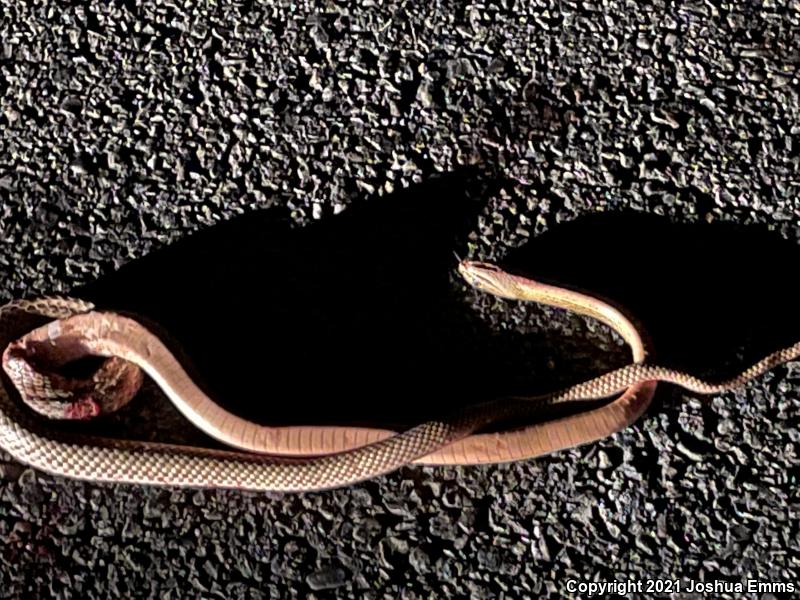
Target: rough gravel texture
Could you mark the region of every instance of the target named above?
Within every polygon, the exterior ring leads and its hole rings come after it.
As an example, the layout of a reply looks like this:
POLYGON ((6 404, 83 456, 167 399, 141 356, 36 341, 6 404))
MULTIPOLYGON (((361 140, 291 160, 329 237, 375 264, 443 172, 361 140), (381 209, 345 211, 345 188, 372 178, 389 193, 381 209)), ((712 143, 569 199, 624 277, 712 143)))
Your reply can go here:
MULTIPOLYGON (((3 298, 68 291, 188 234, 257 207, 285 206, 299 225, 332 218, 356 202, 371 202, 465 166, 476 166, 492 184, 481 195, 483 210, 459 246, 472 256, 499 258, 584 216, 626 209, 666 217, 672 223, 733 222, 761 230, 795 250, 800 236, 800 7, 799 3, 625 2, 326 2, 23 2, 0 1, 0 274, 3 298)), ((800 370, 782 368, 745 390, 704 403, 667 389, 638 424, 603 442, 520 464, 475 468, 409 469, 344 490, 288 496, 166 490, 76 483, 32 472, 5 457, 0 467, 0 595, 5 597, 312 598, 541 597, 566 595, 565 580, 669 578, 800 582, 800 501, 796 493, 800 448, 800 370)), ((462 290, 466 302, 488 323, 537 336, 539 322, 573 337, 594 329, 578 318, 491 301, 462 290)), ((620 243, 616 260, 644 252, 620 243)), ((782 270, 785 280, 796 280, 796 260, 782 270)), ((718 303, 737 297, 732 289, 718 303)))

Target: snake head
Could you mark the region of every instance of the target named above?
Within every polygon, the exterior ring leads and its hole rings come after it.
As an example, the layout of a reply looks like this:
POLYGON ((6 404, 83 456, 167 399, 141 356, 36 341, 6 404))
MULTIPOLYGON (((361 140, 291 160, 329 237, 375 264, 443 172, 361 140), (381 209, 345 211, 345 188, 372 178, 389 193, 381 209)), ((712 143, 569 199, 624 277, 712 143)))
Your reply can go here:
POLYGON ((488 263, 475 261, 463 260, 458 265, 459 274, 473 287, 479 290, 498 296, 508 298, 515 298, 513 276, 507 273, 495 265, 488 263))

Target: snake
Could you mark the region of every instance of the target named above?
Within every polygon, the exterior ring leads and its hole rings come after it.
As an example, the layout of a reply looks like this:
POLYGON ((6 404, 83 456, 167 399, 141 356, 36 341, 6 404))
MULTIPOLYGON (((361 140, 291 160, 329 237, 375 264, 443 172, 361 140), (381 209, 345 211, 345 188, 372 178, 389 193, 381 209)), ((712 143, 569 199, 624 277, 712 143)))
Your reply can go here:
POLYGON ((161 340, 133 317, 99 309, 82 299, 55 296, 13 301, 0 308, 0 348, 4 348, 2 384, 0 388, 0 447, 25 465, 57 475, 96 482, 287 492, 315 491, 344 486, 382 475, 410 464, 459 465, 505 462, 533 458, 602 439, 632 424, 647 410, 659 382, 671 383, 699 395, 718 394, 740 387, 775 367, 800 358, 800 342, 772 353, 737 375, 720 382, 708 382, 687 373, 647 362, 646 334, 622 310, 594 296, 507 272, 492 263, 462 260, 457 270, 468 284, 482 292, 502 298, 544 304, 598 320, 620 335, 631 351, 631 363, 559 391, 535 396, 509 396, 471 405, 400 432, 375 428, 331 426, 264 427, 232 414, 206 395, 194 382, 161 340), (90 419, 117 409, 135 397, 144 374, 150 377, 190 422, 231 449, 221 449, 106 438, 48 427, 48 418, 90 419), (99 357, 100 363, 89 376, 65 375, 62 368, 84 357, 99 357), (577 404, 584 410, 541 422, 546 407, 577 404), (525 423, 502 431, 484 431, 489 425, 506 422, 525 423), (50 321, 27 332, 24 323, 32 317, 50 321))

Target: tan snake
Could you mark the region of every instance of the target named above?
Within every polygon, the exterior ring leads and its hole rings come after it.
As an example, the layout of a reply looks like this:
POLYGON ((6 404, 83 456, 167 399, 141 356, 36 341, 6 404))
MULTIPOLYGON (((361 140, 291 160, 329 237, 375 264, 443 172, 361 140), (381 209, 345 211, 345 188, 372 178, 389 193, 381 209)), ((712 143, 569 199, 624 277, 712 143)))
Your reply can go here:
POLYGON ((150 376, 190 421, 214 437, 241 450, 227 451, 50 433, 40 419, 14 401, 6 380, 0 395, 0 446, 22 462, 55 474, 96 481, 284 491, 315 490, 345 485, 382 474, 412 462, 428 464, 469 464, 507 461, 536 456, 600 439, 631 424, 648 407, 658 380, 676 384, 700 394, 718 393, 737 387, 775 366, 800 357, 800 343, 773 353, 733 379, 715 385, 667 368, 644 364, 646 353, 640 332, 620 311, 594 297, 511 274, 486 263, 462 261, 458 271, 474 287, 497 296, 540 303, 566 309, 598 319, 619 333, 631 348, 634 363, 557 393, 538 397, 498 399, 441 419, 430 421, 401 433, 377 429, 337 427, 263 427, 239 418, 214 403, 193 382, 160 340, 135 320, 113 313, 93 312, 93 305, 76 299, 54 298, 12 302, 0 308, 0 341, 5 347, 3 367, 24 400, 42 413, 44 401, 66 401, 81 416, 97 413, 92 392, 81 388, 76 401, 66 379, 30 368, 38 359, 55 367, 86 355, 113 357, 100 366, 100 378, 88 378, 95 388, 105 387, 111 396, 130 395, 138 385, 135 364, 150 376), (622 395, 607 404, 565 417, 501 432, 475 433, 492 422, 535 417, 545 405, 605 399, 618 394, 622 395), (26 314, 58 319, 31 332, 16 331, 18 317, 26 314))

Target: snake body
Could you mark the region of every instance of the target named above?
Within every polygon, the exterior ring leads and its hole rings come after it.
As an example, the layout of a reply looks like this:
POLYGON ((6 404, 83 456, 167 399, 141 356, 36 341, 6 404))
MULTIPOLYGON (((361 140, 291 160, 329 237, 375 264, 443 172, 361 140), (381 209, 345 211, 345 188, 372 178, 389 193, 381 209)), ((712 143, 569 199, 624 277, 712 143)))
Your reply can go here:
POLYGON ((379 429, 332 427, 262 427, 228 413, 202 392, 157 337, 133 319, 113 313, 97 312, 88 302, 64 297, 12 302, 0 308, 0 341, 6 349, 3 358, 5 371, 22 399, 40 412, 48 412, 47 401, 95 409, 93 391, 80 386, 70 389, 68 383, 51 373, 40 373, 36 358, 49 360, 56 365, 88 355, 108 357, 90 380, 93 386, 111 390, 112 403, 129 392, 139 368, 154 380, 187 418, 207 433, 241 451, 227 451, 53 433, 13 399, 9 389, 0 389, 0 446, 25 464, 59 475, 97 481, 201 487, 228 487, 254 490, 301 491, 342 486, 388 472, 412 462, 431 464, 467 464, 505 461, 537 456, 603 438, 635 421, 648 406, 658 381, 673 383, 701 394, 719 393, 740 386, 769 369, 800 356, 800 343, 774 353, 734 378, 718 384, 707 383, 685 373, 644 363, 646 356, 642 333, 618 310, 597 298, 504 272, 494 265, 465 261, 458 266, 462 276, 476 288, 501 297, 542 303, 596 318, 618 332, 632 349, 633 363, 557 393, 527 398, 518 397, 494 400, 397 433, 379 429), (499 433, 475 433, 495 421, 532 419, 547 405, 605 399, 622 394, 609 403, 584 412, 499 433), (57 320, 30 332, 16 331, 19 317, 28 314, 57 320))

